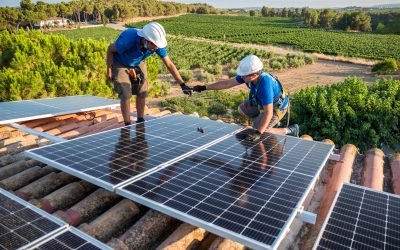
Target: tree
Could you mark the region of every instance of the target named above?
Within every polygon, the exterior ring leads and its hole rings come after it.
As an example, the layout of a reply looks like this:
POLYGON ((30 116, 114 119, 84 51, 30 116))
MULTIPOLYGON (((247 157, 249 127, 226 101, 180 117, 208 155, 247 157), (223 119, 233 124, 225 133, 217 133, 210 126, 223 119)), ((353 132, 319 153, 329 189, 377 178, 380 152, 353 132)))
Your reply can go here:
POLYGON ((250 10, 249 12, 250 16, 255 16, 256 15, 256 11, 254 10, 250 10))
POLYGON ((34 8, 34 4, 30 1, 32 0, 21 0, 20 5, 21 9, 24 10, 32 11, 34 8))
POLYGON ((334 21, 335 16, 335 12, 333 10, 329 9, 324 9, 321 13, 319 17, 320 23, 319 21, 320 27, 325 28, 332 28, 334 21))
POLYGON ((269 16, 270 10, 268 7, 264 6, 263 6, 261 10, 261 15, 265 17, 269 16))
POLYGON ((371 17, 368 15, 363 11, 358 11, 360 12, 356 12, 352 13, 352 29, 355 30, 367 32, 371 31, 371 17))
POLYGON ((287 8, 283 8, 282 11, 281 16, 284 17, 288 17, 288 12, 287 8))

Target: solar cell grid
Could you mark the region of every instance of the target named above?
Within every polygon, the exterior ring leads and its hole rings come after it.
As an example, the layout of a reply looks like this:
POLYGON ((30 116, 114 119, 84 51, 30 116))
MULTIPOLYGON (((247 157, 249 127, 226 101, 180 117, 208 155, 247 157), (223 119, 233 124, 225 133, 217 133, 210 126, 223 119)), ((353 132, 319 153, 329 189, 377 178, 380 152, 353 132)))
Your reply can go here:
POLYGON ((1 189, 0 190, 0 249, 16 249, 27 245, 49 234, 62 230, 66 225, 61 221, 57 219, 45 216, 41 211, 28 203, 16 197, 1 189))
MULTIPOLYGON (((315 176, 294 171, 297 167, 278 165, 293 149, 293 154, 298 154, 295 146, 300 143, 298 138, 296 143, 289 138, 273 135, 268 135, 263 139, 263 143, 243 141, 244 131, 202 151, 187 157, 173 164, 123 187, 116 190, 119 194, 138 202, 149 206, 188 222, 205 228, 210 231, 233 239, 255 248, 268 248, 275 244, 284 227, 295 212, 306 191, 310 186, 315 176), (292 146, 285 149, 280 145, 288 139, 292 146)), ((312 157, 320 160, 315 162, 321 169, 333 146, 326 148, 324 157, 312 157)), ((309 152, 304 156, 322 153, 313 151, 312 145, 308 147, 309 152)), ((301 165, 301 158, 296 164, 301 165)))
POLYGON ((295 171, 304 174, 313 176, 320 170, 320 164, 326 161, 327 153, 329 154, 333 149, 333 145, 313 141, 301 140, 297 138, 266 133, 261 138, 261 142, 258 143, 248 142, 243 139, 250 130, 245 130, 240 132, 234 137, 228 138, 207 148, 208 150, 233 156, 240 156, 249 161, 262 161, 265 157, 268 166, 272 166, 290 171, 295 171))
POLYGON ((367 188, 349 184, 343 184, 329 215, 319 238, 314 248, 317 249, 400 249, 400 197, 382 192, 378 192, 367 188))
POLYGON ((34 246, 34 249, 39 250, 53 250, 57 249, 58 250, 62 249, 71 250, 75 249, 80 250, 110 250, 111 248, 107 246, 95 239, 74 228, 70 228, 69 230, 61 233, 34 246))
POLYGON ((25 152, 31 157, 110 190, 113 190, 115 186, 140 175, 188 153, 217 139, 241 128, 238 126, 178 115, 157 119, 135 125, 64 142, 25 152), (207 129, 207 133, 201 133, 196 129, 200 126, 207 129))

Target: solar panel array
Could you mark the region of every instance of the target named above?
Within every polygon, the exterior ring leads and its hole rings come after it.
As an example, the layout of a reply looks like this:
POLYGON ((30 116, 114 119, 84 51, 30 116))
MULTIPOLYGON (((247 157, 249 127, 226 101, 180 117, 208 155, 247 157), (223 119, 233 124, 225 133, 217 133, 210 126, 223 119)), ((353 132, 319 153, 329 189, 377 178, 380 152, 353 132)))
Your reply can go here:
POLYGON ((118 194, 192 224, 204 228, 221 236, 230 238, 256 249, 276 248, 293 220, 330 154, 333 149, 333 145, 280 135, 264 134, 261 141, 249 142, 243 139, 250 130, 239 126, 181 115, 171 116, 153 120, 143 123, 28 151, 26 155, 110 190, 116 190, 118 194))
POLYGON ((0 102, 0 124, 6 124, 48 117, 91 110, 118 106, 119 102, 116 100, 92 96, 68 96, 66 97, 62 97, 43 99, 8 102, 0 102))
POLYGON ((249 142, 242 139, 249 132, 246 130, 208 148, 187 157, 171 165, 118 189, 117 193, 152 208, 225 237, 230 238, 254 248, 264 249, 277 246, 283 234, 296 214, 308 189, 315 179, 315 175, 321 170, 329 153, 332 149, 332 145, 303 140, 297 138, 268 134, 259 142, 249 142))
POLYGON ((31 248, 46 249, 111 249, 105 245, 80 231, 72 228, 68 228, 67 224, 55 217, 37 208, 31 204, 0 188, 0 249, 33 249, 31 248))
POLYGON ((166 163, 182 156, 234 131, 242 128, 238 126, 180 115, 174 115, 123 128, 113 130, 102 133, 60 143, 25 152, 27 155, 107 189, 112 190, 118 185, 128 180, 142 175, 166 163), (208 133, 202 133, 196 130, 200 127, 208 133))
POLYGON ((337 197, 325 223, 314 249, 400 249, 400 196, 390 194, 373 190, 368 188, 349 184, 344 184, 338 193, 337 197))

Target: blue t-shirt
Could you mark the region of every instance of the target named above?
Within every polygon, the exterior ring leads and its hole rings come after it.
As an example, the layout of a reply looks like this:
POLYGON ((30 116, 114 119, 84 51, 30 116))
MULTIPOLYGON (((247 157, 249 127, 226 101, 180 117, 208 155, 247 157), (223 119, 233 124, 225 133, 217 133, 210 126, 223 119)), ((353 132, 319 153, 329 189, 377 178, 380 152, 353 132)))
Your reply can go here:
POLYGON ((128 29, 122 32, 118 38, 115 42, 116 52, 113 57, 113 63, 120 64, 127 67, 133 67, 138 65, 148 57, 152 54, 155 53, 161 57, 161 58, 165 58, 167 56, 167 52, 166 48, 159 48, 152 52, 152 51, 146 49, 144 50, 141 49, 141 41, 142 37, 137 34, 138 29, 131 28, 133 29, 128 29))
MULTIPOLYGON (((264 72, 261 72, 261 78, 258 83, 257 85, 251 84, 253 83, 246 84, 250 89, 250 96, 256 96, 256 100, 258 104, 259 105, 263 107, 266 105, 271 104, 273 103, 275 99, 281 96, 281 89, 280 85, 276 79, 270 75, 264 72)), ((245 83, 241 76, 236 76, 236 81, 241 84, 245 83)))

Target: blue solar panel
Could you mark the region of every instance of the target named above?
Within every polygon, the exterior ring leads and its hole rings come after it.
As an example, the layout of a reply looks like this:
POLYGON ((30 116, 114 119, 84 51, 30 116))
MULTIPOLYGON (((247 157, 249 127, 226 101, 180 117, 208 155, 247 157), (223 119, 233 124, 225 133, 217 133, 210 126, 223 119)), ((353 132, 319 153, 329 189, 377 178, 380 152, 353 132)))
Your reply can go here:
POLYGON ((66 224, 60 220, 47 214, 39 209, 2 189, 0 189, 0 249, 16 249, 23 247, 43 238, 45 238, 48 234, 52 234, 60 231, 66 228, 66 224))
POLYGON ((118 185, 132 178, 137 178, 144 174, 185 155, 242 128, 239 126, 180 115, 172 115, 172 116, 156 119, 146 122, 93 135, 27 151, 26 155, 107 189, 112 190, 118 185), (197 131, 201 127, 205 133, 197 131))
POLYGON ((400 196, 377 191, 364 187, 344 183, 338 194, 324 225, 320 235, 313 249, 400 249, 400 196))
POLYGON ((297 138, 265 134, 260 142, 248 142, 242 139, 248 131, 243 131, 206 149, 185 158, 173 164, 116 190, 118 194, 187 222, 206 229, 221 236, 227 237, 253 248, 263 249, 268 248, 275 248, 279 243, 283 234, 290 224, 320 172, 333 148, 333 145, 303 140, 297 138))
POLYGON ((5 124, 30 120, 66 114, 87 111, 91 110, 118 106, 119 102, 116 100, 92 96, 66 96, 68 97, 63 97, 43 99, 8 102, 0 102, 0 124, 5 124))
POLYGON ((65 231, 46 240, 41 242, 33 247, 33 249, 46 250, 59 250, 63 249, 67 250, 71 250, 75 249, 80 250, 111 250, 111 248, 101 242, 82 232, 74 228, 71 228, 67 231, 65 231))
POLYGON ((286 136, 264 133, 260 141, 250 142, 243 139, 251 130, 239 126, 181 115, 173 115, 146 122, 28 151, 26 155, 110 190, 116 190, 120 194, 130 199, 217 234, 235 240, 255 249, 276 248, 290 225, 332 151, 333 145, 286 136))

